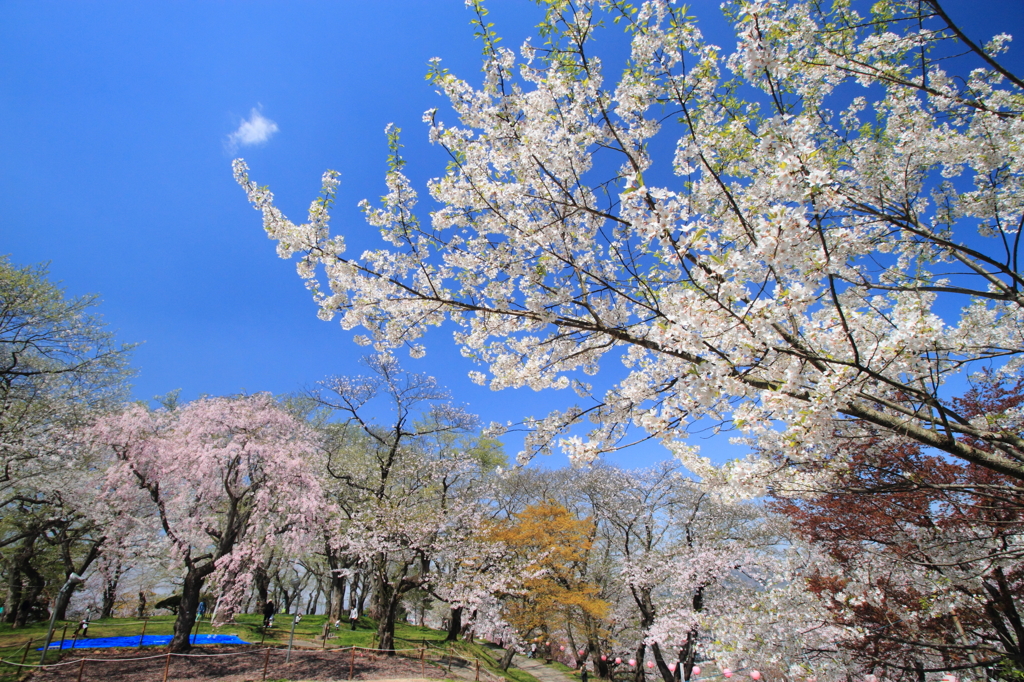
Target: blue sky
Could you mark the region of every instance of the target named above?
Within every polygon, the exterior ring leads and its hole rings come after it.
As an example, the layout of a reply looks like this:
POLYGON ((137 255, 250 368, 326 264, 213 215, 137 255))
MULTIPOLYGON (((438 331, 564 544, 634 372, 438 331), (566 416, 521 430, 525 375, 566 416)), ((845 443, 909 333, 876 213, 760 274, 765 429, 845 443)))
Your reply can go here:
MULTIPOLYGON (((473 39, 472 16, 461 0, 209 1, 93 1, 3 0, 0 9, 0 250, 19 264, 50 262, 51 275, 73 295, 99 293, 105 319, 123 341, 144 342, 135 352, 135 398, 147 399, 180 387, 184 398, 261 391, 291 393, 330 374, 357 373, 360 350, 336 323, 322 323, 291 262, 277 259, 260 221, 231 177, 232 135, 254 110, 278 127, 262 145, 247 145, 236 137, 237 154, 245 157, 257 182, 270 185, 286 213, 301 220, 326 168, 338 170, 343 176, 333 224, 344 232, 352 254, 377 243, 376 231, 364 224, 356 202, 382 195, 386 152, 383 130, 390 121, 402 128, 411 177, 420 183, 443 169, 444 157, 427 143, 421 112, 444 103, 424 79, 428 59, 437 56, 455 73, 476 83, 480 72, 480 45, 473 39)), ((485 421, 539 416, 573 401, 570 393, 507 391, 496 394, 465 379, 472 366, 459 356, 446 331, 431 336, 426 359, 404 361, 409 370, 433 373, 485 421)), ((1024 0, 956 1, 943 4, 979 40, 1003 30, 1024 36, 1024 0)), ((491 0, 491 18, 507 45, 517 47, 540 19, 540 9, 525 0, 491 0)), ((718 32, 717 1, 690 3, 716 42, 729 49, 735 40, 718 32)), ((665 456, 658 446, 647 446, 610 459, 626 466, 647 464, 665 456)), ((715 459, 738 452, 717 440, 704 451, 715 459)), ((1011 64, 1020 69, 1024 44, 1011 48, 1011 64)), ((558 466, 566 460, 557 455, 543 463, 558 466)))

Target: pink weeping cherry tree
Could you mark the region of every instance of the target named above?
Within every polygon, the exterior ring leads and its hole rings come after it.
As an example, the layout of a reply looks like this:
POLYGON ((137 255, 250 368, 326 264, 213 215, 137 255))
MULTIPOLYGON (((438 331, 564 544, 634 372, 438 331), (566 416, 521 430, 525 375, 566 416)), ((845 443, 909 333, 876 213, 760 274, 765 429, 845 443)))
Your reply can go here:
POLYGON ((190 649, 189 634, 194 624, 201 590, 208 582, 220 587, 223 603, 237 602, 251 581, 256 556, 276 547, 287 553, 299 551, 324 508, 320 486, 308 461, 315 445, 311 430, 276 404, 271 396, 263 394, 248 397, 202 399, 172 409, 150 410, 138 404, 99 420, 89 431, 90 440, 98 447, 111 451, 115 461, 107 472, 104 499, 112 507, 124 509, 124 523, 152 524, 151 542, 167 544, 170 555, 180 564, 183 574, 182 597, 170 650, 178 653, 190 649))

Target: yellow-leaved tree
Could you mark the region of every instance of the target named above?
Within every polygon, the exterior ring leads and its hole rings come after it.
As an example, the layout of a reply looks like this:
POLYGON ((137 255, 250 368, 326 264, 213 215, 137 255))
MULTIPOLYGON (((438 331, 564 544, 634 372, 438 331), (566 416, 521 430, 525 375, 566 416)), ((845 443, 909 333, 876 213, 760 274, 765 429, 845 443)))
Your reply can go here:
POLYGON ((586 642, 585 650, 589 651, 609 611, 609 603, 600 598, 600 586, 588 578, 588 566, 596 533, 596 524, 592 518, 579 519, 560 503, 549 500, 528 506, 511 520, 494 527, 492 539, 504 543, 521 569, 522 579, 519 590, 503 599, 504 618, 526 639, 537 636, 545 643, 557 641, 564 636, 574 655, 578 643, 586 642))

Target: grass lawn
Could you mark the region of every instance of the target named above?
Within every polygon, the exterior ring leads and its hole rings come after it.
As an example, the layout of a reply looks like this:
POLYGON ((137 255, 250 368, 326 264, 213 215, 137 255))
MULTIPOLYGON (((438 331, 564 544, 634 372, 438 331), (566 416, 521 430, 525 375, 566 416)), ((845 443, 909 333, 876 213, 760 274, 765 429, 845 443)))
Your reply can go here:
POLYGON ((552 661, 548 665, 566 675, 575 679, 581 679, 578 669, 572 668, 558 661, 552 661))
MULTIPOLYGON (((424 647, 436 657, 442 652, 452 652, 458 658, 479 659, 482 668, 511 682, 538 682, 534 677, 519 670, 500 671, 497 666, 502 650, 487 644, 476 642, 472 644, 460 641, 451 646, 445 642, 446 632, 398 622, 395 634, 395 649, 412 650, 424 647)), ((193 632, 197 634, 218 634, 235 635, 248 642, 282 646, 288 643, 293 618, 286 614, 278 614, 274 627, 263 633, 262 616, 258 614, 237 615, 235 622, 213 629, 208 621, 201 622, 193 632)), ((10 624, 0 623, 0 657, 6 661, 20 662, 24 656, 25 663, 34 665, 39 663, 48 626, 47 621, 12 630, 10 624), (30 649, 25 656, 26 646, 30 642, 30 649)), ((375 646, 376 623, 365 617, 359 620, 358 630, 352 631, 347 621, 342 621, 340 628, 331 627, 332 636, 327 639, 326 648, 344 648, 352 646, 371 648, 375 646)), ((136 619, 115 619, 92 620, 88 632, 90 638, 125 636, 137 637, 143 633, 143 623, 136 619)), ((295 628, 295 639, 306 643, 313 642, 322 645, 320 637, 326 619, 325 615, 303 616, 295 628)), ((169 635, 173 633, 174 615, 147 618, 145 635, 169 635)), ((52 641, 59 642, 66 626, 66 638, 70 640, 77 626, 76 622, 57 622, 52 641)), ((80 657, 83 650, 47 651, 46 663, 56 663, 63 656, 80 657)), ((18 677, 18 669, 0 664, 0 682, 14 682, 18 677)), ((163 647, 145 647, 146 651, 161 650, 163 647)))

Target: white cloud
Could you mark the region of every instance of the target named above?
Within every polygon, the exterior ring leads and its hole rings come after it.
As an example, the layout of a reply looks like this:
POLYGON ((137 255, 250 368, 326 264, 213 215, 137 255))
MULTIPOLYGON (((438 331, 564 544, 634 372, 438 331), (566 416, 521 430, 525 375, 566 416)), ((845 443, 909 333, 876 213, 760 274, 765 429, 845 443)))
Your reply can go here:
POLYGON ((228 136, 228 145, 233 151, 241 146, 250 146, 263 144, 269 140, 271 136, 279 130, 278 125, 274 122, 262 116, 258 109, 253 108, 249 119, 243 119, 237 130, 228 136))

